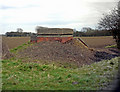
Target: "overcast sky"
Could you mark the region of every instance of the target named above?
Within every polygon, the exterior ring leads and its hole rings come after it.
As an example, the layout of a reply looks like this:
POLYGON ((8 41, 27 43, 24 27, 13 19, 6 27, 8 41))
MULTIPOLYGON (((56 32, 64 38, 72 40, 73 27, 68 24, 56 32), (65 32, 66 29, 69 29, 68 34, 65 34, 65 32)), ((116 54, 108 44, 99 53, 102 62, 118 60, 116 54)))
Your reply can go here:
POLYGON ((106 13, 107 13, 116 6, 118 0, 0 0, 0 33, 2 34, 8 31, 8 32, 12 31, 16 31, 17 28, 21 28, 25 31, 23 32, 35 32, 35 30, 36 26, 53 27, 68 28, 72 28, 77 30, 81 30, 82 27, 89 27, 94 28, 96 27, 98 22, 103 15, 101 14, 106 13))

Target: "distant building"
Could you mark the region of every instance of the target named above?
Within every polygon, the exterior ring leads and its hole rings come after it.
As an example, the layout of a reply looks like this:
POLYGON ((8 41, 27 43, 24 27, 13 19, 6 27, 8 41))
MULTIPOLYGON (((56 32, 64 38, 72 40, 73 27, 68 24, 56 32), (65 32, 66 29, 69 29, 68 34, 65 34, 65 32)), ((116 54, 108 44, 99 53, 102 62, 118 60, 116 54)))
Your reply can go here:
POLYGON ((73 29, 67 28, 52 28, 42 27, 38 26, 36 29, 37 33, 37 36, 31 36, 31 42, 35 42, 48 41, 53 41, 53 40, 62 42, 63 43, 67 42, 68 41, 73 39, 73 29))

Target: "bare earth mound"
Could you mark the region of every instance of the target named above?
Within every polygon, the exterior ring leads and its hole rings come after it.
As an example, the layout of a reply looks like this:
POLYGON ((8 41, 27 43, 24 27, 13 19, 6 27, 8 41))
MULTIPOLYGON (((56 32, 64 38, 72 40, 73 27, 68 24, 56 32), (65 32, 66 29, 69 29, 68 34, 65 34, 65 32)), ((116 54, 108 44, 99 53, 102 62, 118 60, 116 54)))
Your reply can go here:
POLYGON ((57 61, 70 63, 74 63, 78 65, 79 66, 83 65, 84 64, 91 64, 91 63, 105 59, 110 59, 116 56, 117 55, 113 55, 105 52, 92 51, 88 49, 79 47, 75 45, 74 40, 68 43, 64 44, 61 44, 63 43, 53 41, 49 42, 41 42, 33 45, 29 47, 28 48, 18 52, 18 58, 27 58, 27 62, 29 58, 29 61, 40 60, 55 61, 55 62, 57 61))
POLYGON ((35 44, 32 46, 26 49, 19 52, 19 56, 20 55, 19 57, 26 57, 34 60, 42 60, 55 61, 68 62, 72 62, 78 64, 76 65, 80 65, 84 63, 85 64, 89 64, 93 62, 94 61, 92 61, 94 57, 93 56, 93 52, 92 52, 89 50, 78 47, 74 45, 73 41, 69 42, 70 43, 63 44, 59 42, 52 41, 50 42, 42 42, 35 44))

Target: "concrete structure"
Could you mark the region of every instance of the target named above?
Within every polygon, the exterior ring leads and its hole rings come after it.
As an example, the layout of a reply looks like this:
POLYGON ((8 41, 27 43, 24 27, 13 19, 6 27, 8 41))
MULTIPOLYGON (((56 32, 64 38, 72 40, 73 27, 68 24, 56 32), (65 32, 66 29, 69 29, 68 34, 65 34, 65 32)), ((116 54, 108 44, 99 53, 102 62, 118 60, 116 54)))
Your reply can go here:
POLYGON ((31 36, 31 42, 35 42, 48 41, 58 41, 64 43, 73 39, 73 29, 67 28, 53 28, 41 27, 39 26, 36 28, 37 34, 36 38, 35 36, 31 36))

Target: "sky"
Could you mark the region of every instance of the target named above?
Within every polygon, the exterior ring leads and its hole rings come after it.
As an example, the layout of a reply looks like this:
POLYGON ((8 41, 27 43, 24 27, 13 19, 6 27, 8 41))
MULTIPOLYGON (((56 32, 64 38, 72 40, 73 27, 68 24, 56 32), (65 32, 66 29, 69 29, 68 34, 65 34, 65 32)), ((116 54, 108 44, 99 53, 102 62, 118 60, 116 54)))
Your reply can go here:
POLYGON ((79 31, 82 29, 80 28, 87 27, 96 28, 99 21, 102 16, 103 18, 103 14, 109 13, 117 4, 118 0, 0 0, 0 34, 3 34, 7 32, 16 31, 17 28, 22 28, 24 32, 35 32, 35 30, 36 26, 40 26, 54 28, 70 28, 75 29, 79 31))

